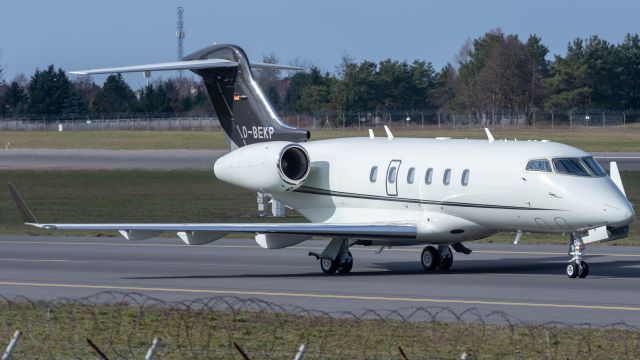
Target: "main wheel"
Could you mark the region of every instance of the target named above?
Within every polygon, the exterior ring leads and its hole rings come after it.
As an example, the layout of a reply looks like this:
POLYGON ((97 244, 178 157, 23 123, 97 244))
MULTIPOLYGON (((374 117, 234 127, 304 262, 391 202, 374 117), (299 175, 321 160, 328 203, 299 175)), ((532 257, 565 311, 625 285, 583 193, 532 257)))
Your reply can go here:
POLYGON ((320 259, 320 266, 323 273, 327 274, 331 274, 335 273, 338 268, 339 265, 337 260, 333 260, 328 258, 324 258, 320 259))
POLYGON ((567 276, 570 278, 576 278, 578 275, 578 266, 575 261, 571 261, 571 262, 567 264, 566 271, 567 276))
POLYGON ((450 270, 452 266, 453 262, 453 255, 449 249, 447 256, 443 257, 441 257, 441 261, 438 267, 441 270, 450 270))
POLYGON ((421 264, 425 270, 434 270, 439 266, 441 258, 437 250, 432 246, 426 246, 422 252, 421 259, 421 264))
POLYGON ((348 273, 352 270, 353 266, 353 259, 350 252, 349 253, 349 259, 350 260, 346 261, 338 266, 337 271, 340 273, 348 273))
POLYGON ((589 266, 587 262, 583 261, 582 260, 580 264, 578 267, 578 277, 581 278, 585 278, 588 276, 589 272, 589 266))

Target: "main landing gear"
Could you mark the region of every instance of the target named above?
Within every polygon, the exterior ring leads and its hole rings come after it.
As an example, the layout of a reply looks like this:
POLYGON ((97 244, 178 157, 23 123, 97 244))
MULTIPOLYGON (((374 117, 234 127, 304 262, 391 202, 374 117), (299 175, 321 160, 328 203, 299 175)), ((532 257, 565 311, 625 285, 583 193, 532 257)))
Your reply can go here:
POLYGON ((344 274, 349 273, 353 267, 353 257, 349 249, 349 245, 347 240, 333 239, 324 251, 320 254, 312 252, 308 252, 310 256, 314 256, 319 260, 321 269, 326 274, 333 274, 337 272, 344 274))
POLYGON ((566 273, 569 278, 586 278, 589 273, 589 266, 587 262, 583 260, 583 253, 585 249, 586 251, 586 246, 582 240, 582 236, 578 233, 572 233, 570 236, 568 254, 572 256, 572 258, 567 265, 566 269, 566 273))
MULTIPOLYGON (((437 269, 447 271, 445 270, 450 270, 453 264, 453 254, 449 245, 439 245, 437 249, 433 246, 427 246, 423 249, 421 257, 421 264, 425 270, 432 271, 437 269)), ((454 250, 467 254, 471 252, 468 248, 464 247, 461 243, 454 244, 454 250)))

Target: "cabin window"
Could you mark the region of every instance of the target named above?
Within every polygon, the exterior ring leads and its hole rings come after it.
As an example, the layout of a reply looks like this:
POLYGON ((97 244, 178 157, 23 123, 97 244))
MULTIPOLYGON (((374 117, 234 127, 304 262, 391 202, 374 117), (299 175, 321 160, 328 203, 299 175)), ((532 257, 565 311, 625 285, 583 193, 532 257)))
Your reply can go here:
POLYGON ((528 171, 534 171, 551 172, 551 167, 549 161, 545 159, 535 159, 529 161, 526 167, 527 172, 528 171))
POLYGON ((407 182, 408 184, 412 184, 414 183, 415 173, 415 168, 411 167, 413 168, 410 168, 407 174, 407 182))
POLYGON ((451 176, 451 169, 446 169, 444 173, 443 180, 444 185, 448 185, 450 184, 451 176))
POLYGON ((553 160, 553 164, 555 169, 557 173, 562 174, 587 177, 591 176, 591 175, 585 164, 578 158, 557 158, 553 160))
POLYGON ((370 174, 370 182, 375 183, 377 179, 377 174, 378 168, 377 166, 373 166, 371 169, 370 174))
POLYGON ((462 174, 461 183, 463 186, 467 186, 469 182, 470 169, 465 169, 462 174))
POLYGON ((590 156, 586 157, 583 157, 582 160, 594 176, 599 177, 606 176, 606 173, 602 167, 590 156))
POLYGON ((395 167, 391 167, 388 174, 388 182, 391 184, 395 183, 396 179, 397 172, 397 168, 394 166, 395 167))
POLYGON ((429 185, 432 183, 433 172, 433 168, 428 168, 425 175, 425 182, 428 186, 429 185))

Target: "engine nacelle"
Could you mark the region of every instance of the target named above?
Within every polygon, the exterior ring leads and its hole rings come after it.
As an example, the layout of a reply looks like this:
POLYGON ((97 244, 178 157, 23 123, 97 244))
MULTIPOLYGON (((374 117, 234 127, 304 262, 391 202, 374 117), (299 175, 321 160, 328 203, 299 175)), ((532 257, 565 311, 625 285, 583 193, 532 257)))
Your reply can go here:
POLYGON ((308 176, 310 171, 311 165, 308 153, 304 147, 296 143, 278 141, 252 144, 237 149, 223 156, 216 161, 214 167, 215 175, 221 180, 234 185, 257 191, 276 192, 291 191, 301 186, 308 176))

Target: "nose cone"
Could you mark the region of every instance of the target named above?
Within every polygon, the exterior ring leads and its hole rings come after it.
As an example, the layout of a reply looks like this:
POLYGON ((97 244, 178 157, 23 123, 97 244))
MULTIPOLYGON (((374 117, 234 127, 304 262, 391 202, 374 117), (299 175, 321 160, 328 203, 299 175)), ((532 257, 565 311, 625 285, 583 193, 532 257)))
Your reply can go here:
POLYGON ((633 205, 626 198, 622 198, 615 202, 611 201, 605 203, 603 210, 608 224, 615 227, 627 225, 634 221, 635 217, 635 213, 633 205))

